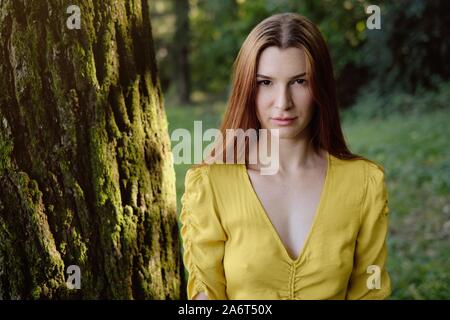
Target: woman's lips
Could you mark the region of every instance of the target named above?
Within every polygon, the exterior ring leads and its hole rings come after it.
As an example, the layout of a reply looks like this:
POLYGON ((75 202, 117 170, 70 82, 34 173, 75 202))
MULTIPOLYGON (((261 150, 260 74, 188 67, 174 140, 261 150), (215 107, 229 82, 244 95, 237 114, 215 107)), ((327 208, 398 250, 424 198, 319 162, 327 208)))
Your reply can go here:
POLYGON ((294 120, 298 117, 293 117, 289 118, 271 118, 272 121, 276 124, 281 126, 285 126, 290 124, 294 122, 294 120))

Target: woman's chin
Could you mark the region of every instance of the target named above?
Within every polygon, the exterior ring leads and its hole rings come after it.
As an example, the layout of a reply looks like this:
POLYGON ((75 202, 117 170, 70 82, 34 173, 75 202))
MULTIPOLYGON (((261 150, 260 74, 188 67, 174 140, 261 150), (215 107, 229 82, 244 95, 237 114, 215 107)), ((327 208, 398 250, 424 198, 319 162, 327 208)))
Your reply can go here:
POLYGON ((293 138, 298 137, 299 133, 301 132, 301 128, 299 128, 296 126, 281 126, 279 127, 274 127, 271 129, 278 129, 280 139, 281 138, 293 138))
POLYGON ((269 127, 265 127, 261 128, 264 130, 268 130, 270 134, 274 133, 278 130, 278 135, 280 139, 290 139, 297 138, 299 137, 301 132, 302 132, 302 128, 300 128, 297 126, 273 126, 273 125, 269 127))

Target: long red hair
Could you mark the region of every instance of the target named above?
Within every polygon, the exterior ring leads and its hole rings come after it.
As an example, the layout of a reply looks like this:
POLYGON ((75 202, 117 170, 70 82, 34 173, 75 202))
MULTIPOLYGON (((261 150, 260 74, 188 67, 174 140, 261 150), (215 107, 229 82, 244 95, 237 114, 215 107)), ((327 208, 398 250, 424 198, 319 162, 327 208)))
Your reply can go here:
MULTIPOLYGON (((303 16, 293 13, 284 13, 274 15, 260 22, 249 34, 243 44, 234 63, 233 68, 232 86, 227 108, 220 129, 222 137, 226 137, 226 129, 260 129, 260 124, 256 115, 256 76, 259 58, 263 50, 273 45, 282 49, 292 47, 300 48, 305 51, 311 72, 310 83, 315 106, 315 111, 310 123, 311 141, 313 148, 317 153, 321 148, 339 159, 362 159, 372 161, 362 156, 353 154, 347 146, 342 131, 336 97, 336 89, 331 58, 326 44, 320 32, 315 25, 303 16)), ((224 147, 222 157, 230 147, 236 152, 235 141, 222 141, 224 147)), ((213 151, 209 156, 217 158, 213 151)), ((248 165, 247 154, 245 160, 248 165)))

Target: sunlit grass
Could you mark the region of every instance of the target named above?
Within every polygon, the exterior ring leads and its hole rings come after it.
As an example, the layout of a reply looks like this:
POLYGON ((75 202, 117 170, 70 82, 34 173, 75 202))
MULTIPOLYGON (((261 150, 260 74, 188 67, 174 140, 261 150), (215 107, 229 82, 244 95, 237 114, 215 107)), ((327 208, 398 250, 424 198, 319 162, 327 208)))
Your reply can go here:
MULTIPOLYGON (((173 131, 177 129, 181 128, 188 129, 194 139, 194 121, 202 120, 202 132, 210 128, 219 128, 222 116, 225 109, 225 104, 220 102, 208 105, 184 106, 171 106, 166 109, 167 116, 169 124, 169 132, 171 135, 173 131)), ((181 208, 181 203, 180 201, 181 197, 184 192, 184 179, 186 172, 192 165, 190 164, 175 164, 176 179, 177 201, 178 212, 181 208)), ((205 142, 202 146, 206 146, 209 142, 205 142)), ((172 142, 172 146, 178 143, 173 141, 172 142)), ((193 147, 191 152, 193 160, 193 147)))

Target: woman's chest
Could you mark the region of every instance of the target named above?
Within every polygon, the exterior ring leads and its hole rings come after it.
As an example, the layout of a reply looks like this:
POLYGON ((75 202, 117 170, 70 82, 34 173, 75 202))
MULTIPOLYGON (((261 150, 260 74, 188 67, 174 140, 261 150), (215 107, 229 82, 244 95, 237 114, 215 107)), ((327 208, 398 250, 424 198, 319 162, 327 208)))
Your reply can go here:
POLYGON ((304 245, 319 209, 321 197, 325 179, 324 175, 314 175, 285 179, 278 181, 262 176, 249 174, 251 178, 254 191, 254 195, 258 198, 260 204, 259 208, 261 215, 265 215, 270 221, 269 228, 273 228, 280 240, 282 244, 288 252, 291 258, 296 259, 300 254, 301 249, 304 245))
POLYGON ((303 239, 292 237, 290 242, 283 239, 283 235, 301 233, 298 227, 286 224, 286 233, 276 234, 274 228, 269 225, 255 208, 239 212, 239 218, 235 215, 226 220, 229 236, 225 246, 224 257, 224 266, 228 288, 237 288, 233 292, 239 292, 243 285, 250 288, 249 292, 255 293, 263 287, 269 291, 280 290, 281 295, 290 288, 301 290, 304 286, 313 287, 317 284, 321 284, 329 288, 336 288, 328 291, 331 296, 342 290, 345 286, 352 269, 359 219, 350 215, 348 210, 333 209, 333 202, 326 202, 323 207, 322 214, 310 226, 309 234, 303 230, 303 239), (297 240, 298 247, 289 248, 297 240), (293 255, 294 249, 298 249, 293 255))
POLYGON ((342 250, 350 252, 359 230, 361 214, 361 194, 358 187, 338 181, 332 176, 327 182, 305 181, 305 184, 299 183, 293 188, 287 185, 260 183, 254 179, 254 191, 249 183, 237 184, 234 192, 222 197, 219 204, 221 221, 228 238, 226 246, 229 253, 236 254, 242 258, 246 257, 252 260, 263 263, 267 256, 277 257, 290 262, 296 260, 304 253, 315 259, 333 260, 341 254, 342 250))

